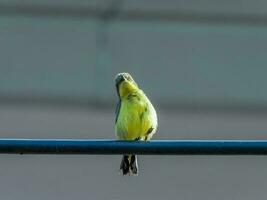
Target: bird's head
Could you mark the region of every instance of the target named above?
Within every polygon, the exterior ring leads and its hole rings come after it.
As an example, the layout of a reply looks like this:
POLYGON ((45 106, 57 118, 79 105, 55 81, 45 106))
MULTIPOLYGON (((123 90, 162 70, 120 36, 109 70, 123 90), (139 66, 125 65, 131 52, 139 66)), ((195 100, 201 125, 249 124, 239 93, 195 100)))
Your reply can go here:
POLYGON ((116 87, 118 95, 120 98, 125 96, 130 93, 135 92, 137 89, 138 91, 138 86, 129 73, 120 73, 116 75, 115 79, 116 87))

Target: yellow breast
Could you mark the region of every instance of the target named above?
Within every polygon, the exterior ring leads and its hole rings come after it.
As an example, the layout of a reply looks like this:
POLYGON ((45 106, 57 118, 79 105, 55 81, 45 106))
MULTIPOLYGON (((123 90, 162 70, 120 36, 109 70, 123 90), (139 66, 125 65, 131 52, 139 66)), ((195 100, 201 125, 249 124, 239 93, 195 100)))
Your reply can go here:
POLYGON ((153 107, 147 98, 143 93, 138 93, 133 95, 129 95, 121 100, 121 106, 115 129, 116 134, 119 139, 128 140, 135 140, 136 138, 140 138, 145 137, 148 130, 150 128, 156 125, 156 121, 154 112, 155 112, 153 107), (151 105, 153 109, 152 111, 151 109, 151 105))

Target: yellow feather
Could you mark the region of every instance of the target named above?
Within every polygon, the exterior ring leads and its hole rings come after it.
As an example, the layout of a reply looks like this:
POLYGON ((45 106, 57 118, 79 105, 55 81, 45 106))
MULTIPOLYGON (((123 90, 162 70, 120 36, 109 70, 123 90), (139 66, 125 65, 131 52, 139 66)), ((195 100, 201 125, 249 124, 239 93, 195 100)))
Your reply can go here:
POLYGON ((144 140, 145 138, 150 139, 155 132, 157 127, 157 118, 155 110, 149 100, 143 92, 143 91, 138 88, 137 85, 130 83, 132 82, 125 81, 120 85, 119 90, 121 97, 121 105, 119 115, 115 127, 115 131, 118 138, 124 140, 133 140, 137 139, 144 140), (147 131, 152 127, 153 129, 152 133, 147 138, 147 131))

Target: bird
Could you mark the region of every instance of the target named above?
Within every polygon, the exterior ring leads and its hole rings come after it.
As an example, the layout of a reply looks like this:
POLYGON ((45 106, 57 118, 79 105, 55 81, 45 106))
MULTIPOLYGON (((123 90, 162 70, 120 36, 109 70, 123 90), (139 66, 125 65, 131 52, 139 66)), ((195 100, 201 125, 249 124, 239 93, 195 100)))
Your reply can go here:
MULTIPOLYGON (((115 80, 116 89, 119 99, 116 107, 115 130, 116 135, 119 140, 134 141, 149 141, 156 132, 158 126, 158 122, 157 115, 156 111, 152 104, 144 92, 139 88, 137 84, 129 73, 124 72, 116 75, 115 80)), ((138 175, 137 155, 123 155, 120 166, 120 170, 123 175, 138 175)))

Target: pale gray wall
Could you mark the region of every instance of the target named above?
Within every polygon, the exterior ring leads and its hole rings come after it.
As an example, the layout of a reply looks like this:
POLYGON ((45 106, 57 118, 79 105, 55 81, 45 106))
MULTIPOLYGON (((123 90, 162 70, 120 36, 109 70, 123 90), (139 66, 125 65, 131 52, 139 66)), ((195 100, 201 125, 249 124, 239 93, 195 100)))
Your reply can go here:
POLYGON ((5 12, 0 13, 0 51, 1 55, 0 66, 0 97, 15 96, 33 97, 38 96, 43 98, 64 97, 92 102, 100 101, 104 104, 112 105, 110 99, 115 100, 113 81, 115 74, 122 71, 130 71, 144 90, 160 104, 164 105, 181 106, 199 104, 221 106, 267 106, 267 95, 265 87, 267 83, 266 75, 267 29, 265 24, 247 24, 242 22, 259 18, 264 22, 264 15, 267 11, 262 1, 252 2, 244 2, 239 6, 238 2, 224 2, 218 1, 216 5, 209 1, 204 2, 207 7, 197 2, 172 1, 165 3, 146 1, 124 1, 120 4, 112 1, 87 2, 81 1, 76 2, 70 1, 38 1, 33 4, 29 1, 22 3, 16 1, 0 2, 0 6, 5 12), (112 20, 104 21, 97 17, 68 15, 68 8, 74 9, 76 14, 83 8, 96 8, 100 16, 114 4, 118 6, 118 17, 112 20), (191 21, 182 17, 169 21, 164 18, 164 13, 198 13, 197 8, 202 11, 199 19, 206 18, 205 22, 198 21, 197 17, 192 17, 191 21), (130 19, 122 17, 135 11, 146 13, 159 13, 149 20, 138 18, 130 19), (47 13, 30 13, 35 7, 45 9, 47 13), (16 4, 21 5, 16 14, 16 4), (230 17, 223 23, 224 16, 230 17), (241 22, 235 21, 236 18, 242 18, 241 22), (217 18, 213 17, 212 13, 216 13, 217 18), (63 14, 59 15, 61 7, 63 14), (160 13, 163 13, 163 22, 160 13), (229 15, 234 12, 235 16, 229 15), (231 23, 231 19, 236 22, 231 23))
MULTIPOLYGON (((42 155, 0 155, 0 195, 1 199, 10 200, 18 199, 29 200, 38 199, 42 200, 53 199, 57 200, 90 199, 106 199, 119 200, 127 199, 131 200, 136 199, 158 200, 163 199, 176 199, 185 200, 189 199, 210 200, 226 200, 230 199, 239 200, 262 200, 266 199, 267 174, 267 161, 265 156, 139 156, 139 165, 140 173, 138 177, 121 177, 118 172, 121 156, 98 156, 42 155)), ((0 130, 1 137, 52 138, 78 138, 85 139, 90 138, 111 139, 116 138, 113 131, 114 114, 113 110, 89 110, 61 109, 46 108, 0 107, 0 130)), ((239 114, 227 113, 223 114, 209 113, 171 113, 158 109, 159 119, 159 130, 155 138, 160 139, 266 139, 267 126, 266 121, 266 115, 239 114)))

